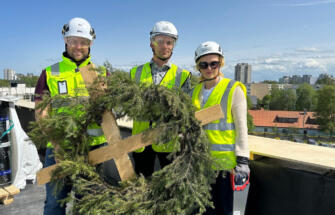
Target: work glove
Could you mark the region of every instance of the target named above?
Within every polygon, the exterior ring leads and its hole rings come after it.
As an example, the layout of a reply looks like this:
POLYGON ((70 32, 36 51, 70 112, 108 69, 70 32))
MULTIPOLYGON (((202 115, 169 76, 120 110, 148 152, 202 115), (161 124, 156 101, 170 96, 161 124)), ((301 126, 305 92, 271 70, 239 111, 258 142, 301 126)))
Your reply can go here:
POLYGON ((230 175, 231 181, 232 190, 235 191, 243 191, 249 183, 250 174, 249 163, 249 159, 246 157, 242 157, 238 156, 237 159, 237 164, 233 171, 232 171, 230 175))

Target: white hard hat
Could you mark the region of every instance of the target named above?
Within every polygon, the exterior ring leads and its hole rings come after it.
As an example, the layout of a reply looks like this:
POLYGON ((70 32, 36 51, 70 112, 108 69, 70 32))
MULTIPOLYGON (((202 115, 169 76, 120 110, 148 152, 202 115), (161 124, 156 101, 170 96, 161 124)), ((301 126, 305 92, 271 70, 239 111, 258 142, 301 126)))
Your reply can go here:
POLYGON ((208 54, 217 54, 223 57, 224 57, 222 50, 219 44, 215 42, 211 41, 206 41, 208 42, 201 43, 197 48, 195 52, 195 61, 196 61, 201 57, 208 54))
POLYGON ((175 38, 177 41, 178 37, 178 33, 176 28, 171 22, 165 21, 158 21, 154 26, 151 32, 150 33, 150 37, 151 39, 156 36, 159 35, 166 35, 175 38))
POLYGON ((68 24, 66 24, 63 26, 62 33, 64 37, 74 36, 79 37, 86 38, 92 41, 93 40, 96 38, 95 32, 88 21, 82 18, 77 18, 77 17, 71 19, 68 24))

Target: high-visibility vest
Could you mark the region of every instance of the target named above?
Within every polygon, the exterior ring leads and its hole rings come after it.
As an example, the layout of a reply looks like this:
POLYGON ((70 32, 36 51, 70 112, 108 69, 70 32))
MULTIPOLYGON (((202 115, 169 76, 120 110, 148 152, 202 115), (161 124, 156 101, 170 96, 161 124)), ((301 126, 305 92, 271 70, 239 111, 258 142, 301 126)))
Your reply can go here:
MULTIPOLYGON (((172 63, 170 69, 166 73, 160 84, 161 85, 171 89, 174 87, 181 88, 189 76, 190 72, 186 70, 180 68, 172 63)), ((131 78, 138 83, 142 83, 150 85, 154 84, 151 71, 150 62, 136 67, 131 69, 131 78)), ((132 134, 134 135, 142 132, 148 129, 150 126, 148 121, 140 121, 134 120, 133 125, 132 134)), ((157 152, 172 152, 174 147, 174 146, 171 142, 163 144, 152 144, 153 150, 157 152)), ((136 152, 144 152, 144 147, 135 151, 136 152)))
POLYGON ((211 156, 215 161, 217 165, 214 165, 213 168, 219 170, 228 170, 232 169, 236 166, 235 143, 235 137, 236 133, 234 123, 234 119, 231 112, 232 102, 233 93, 237 86, 241 86, 246 96, 246 89, 244 85, 240 82, 231 80, 224 77, 214 88, 205 104, 201 104, 202 100, 202 95, 203 83, 197 84, 192 93, 192 102, 198 111, 199 110, 210 107, 215 105, 220 104, 224 117, 219 120, 215 120, 208 124, 203 127, 211 143, 211 156))
MULTIPOLYGON (((86 66, 91 63, 90 61, 90 57, 88 58, 78 66, 71 60, 63 56, 63 60, 46 68, 46 79, 48 87, 50 92, 50 96, 53 97, 59 95, 66 97, 74 97, 86 100, 88 99, 89 94, 87 90, 82 76, 79 70, 79 68, 86 66)), ((89 125, 87 131, 88 135, 92 136, 92 142, 89 144, 92 146, 101 144, 107 142, 107 141, 100 126, 94 123, 89 125)), ((55 102, 51 104, 52 112, 65 112, 73 115, 74 117, 84 113, 82 105, 77 105, 77 107, 71 109, 67 107, 70 104, 62 103, 57 103, 55 102)), ((48 142, 47 147, 52 147, 52 143, 48 142)), ((102 74, 106 76, 106 73, 102 74)))

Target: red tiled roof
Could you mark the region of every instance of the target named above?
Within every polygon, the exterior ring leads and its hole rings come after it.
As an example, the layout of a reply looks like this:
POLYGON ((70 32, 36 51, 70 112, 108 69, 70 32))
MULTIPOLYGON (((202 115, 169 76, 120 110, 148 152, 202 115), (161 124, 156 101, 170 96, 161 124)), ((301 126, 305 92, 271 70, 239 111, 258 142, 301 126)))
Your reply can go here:
POLYGON ((305 117, 303 111, 275 111, 260 109, 262 110, 248 110, 249 114, 251 114, 253 118, 253 122, 255 126, 264 127, 275 127, 288 128, 292 127, 297 128, 301 128, 318 129, 318 125, 312 124, 307 124, 306 122, 308 118, 315 119, 314 114, 314 112, 306 112, 306 113, 305 117), (284 123, 276 122, 276 117, 283 118, 296 118, 298 122, 290 123, 284 123))

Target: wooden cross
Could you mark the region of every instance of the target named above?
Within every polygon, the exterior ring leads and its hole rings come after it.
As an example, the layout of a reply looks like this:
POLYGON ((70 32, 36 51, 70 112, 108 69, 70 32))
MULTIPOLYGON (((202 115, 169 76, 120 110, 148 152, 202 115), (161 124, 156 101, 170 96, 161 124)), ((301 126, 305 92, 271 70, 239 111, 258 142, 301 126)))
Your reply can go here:
MULTIPOLYGON (((95 165, 109 160, 114 159, 116 165, 119 172, 120 177, 122 181, 127 180, 135 176, 136 176, 134 169, 128 154, 138 149, 152 144, 155 138, 158 133, 158 129, 152 129, 145 134, 141 133, 136 135, 131 136, 122 140, 114 115, 110 112, 105 111, 102 116, 102 122, 101 126, 108 143, 108 145, 94 150, 90 151, 88 156, 90 164, 95 165)), ((204 125, 224 117, 220 105, 217 105, 201 110, 195 113, 195 117, 204 125)), ((47 183, 51 180, 51 173, 58 167, 58 163, 40 170, 37 174, 37 181, 39 185, 47 183)), ((86 85, 90 85, 97 76, 97 74, 89 67, 81 68, 81 73, 86 85)))

